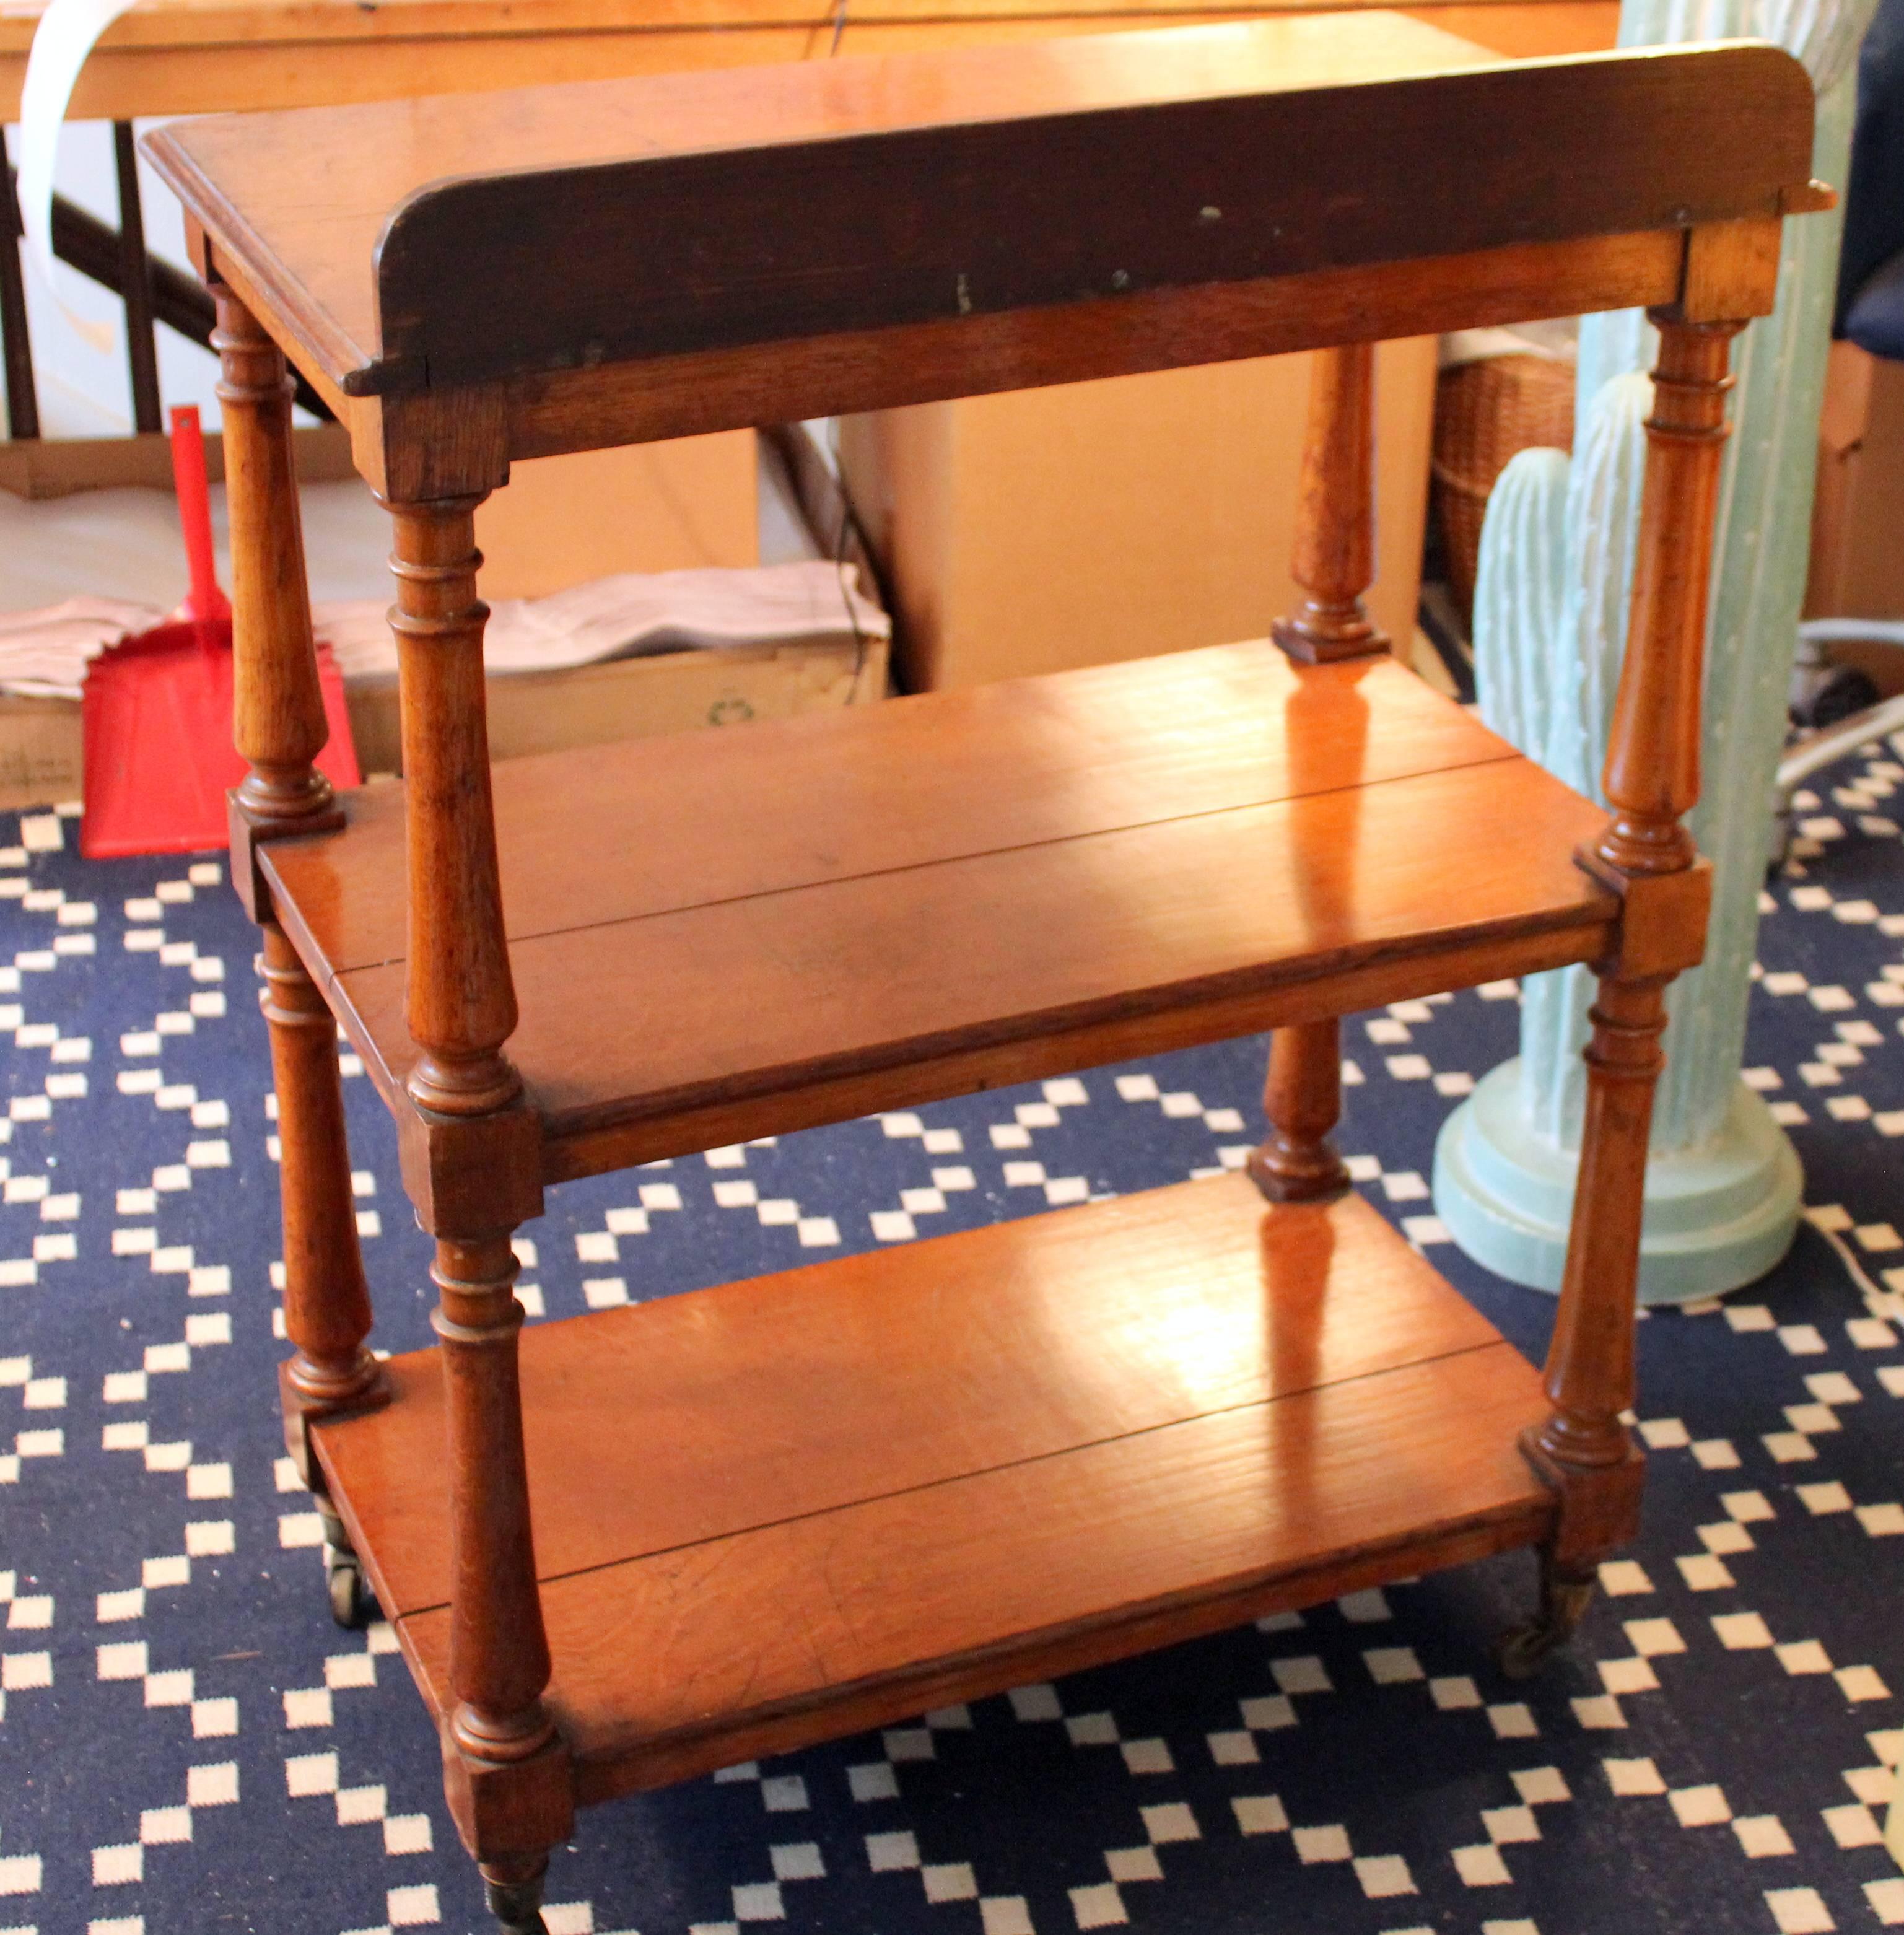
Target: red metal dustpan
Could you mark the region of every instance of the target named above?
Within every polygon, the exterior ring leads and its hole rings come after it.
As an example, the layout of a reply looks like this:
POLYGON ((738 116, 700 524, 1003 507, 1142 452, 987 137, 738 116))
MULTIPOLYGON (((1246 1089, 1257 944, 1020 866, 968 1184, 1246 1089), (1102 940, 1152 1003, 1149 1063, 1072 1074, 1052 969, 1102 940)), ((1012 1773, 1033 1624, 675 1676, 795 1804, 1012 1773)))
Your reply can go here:
MULTIPOLYGON (((84 811, 80 850, 88 858, 186 852, 222 847, 227 843, 225 794, 246 776, 246 765, 232 747, 233 690, 231 607, 216 582, 204 445, 195 407, 171 411, 173 465, 192 589, 174 620, 110 648, 90 666, 83 693, 84 811)), ((360 779, 339 675, 326 648, 318 647, 318 672, 330 736, 316 764, 339 787, 355 786, 360 779)))

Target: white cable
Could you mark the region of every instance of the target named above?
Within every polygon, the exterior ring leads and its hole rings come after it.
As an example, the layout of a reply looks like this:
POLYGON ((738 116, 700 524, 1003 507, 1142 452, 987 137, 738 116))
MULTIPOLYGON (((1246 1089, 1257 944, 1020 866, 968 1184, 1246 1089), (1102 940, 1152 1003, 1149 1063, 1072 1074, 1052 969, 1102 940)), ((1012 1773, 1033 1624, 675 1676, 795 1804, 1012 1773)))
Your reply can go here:
POLYGON ((1835 1251, 1860 1293, 1869 1315, 1882 1318, 1904 1321, 1904 1294, 1884 1290, 1866 1272, 1853 1251, 1839 1233, 1813 1223, 1812 1226, 1835 1251))
POLYGON ((79 74, 93 47, 111 23, 134 4, 134 0, 50 0, 35 33, 21 95, 19 178, 22 217, 29 258, 68 322, 95 349, 110 352, 116 341, 113 328, 79 317, 61 298, 53 273, 51 212, 60 131, 79 74))

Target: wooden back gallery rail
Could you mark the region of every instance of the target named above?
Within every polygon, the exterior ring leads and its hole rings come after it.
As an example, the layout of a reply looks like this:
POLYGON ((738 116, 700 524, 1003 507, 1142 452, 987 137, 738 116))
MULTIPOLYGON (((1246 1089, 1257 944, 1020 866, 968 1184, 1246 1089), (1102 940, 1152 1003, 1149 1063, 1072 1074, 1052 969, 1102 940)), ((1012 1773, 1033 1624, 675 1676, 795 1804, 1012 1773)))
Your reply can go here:
POLYGON ((1598 1563, 1634 1526, 1641 1461, 1626 1432, 1643 1170, 1667 983, 1702 948, 1706 876, 1680 823, 1696 796, 1701 643, 1731 337, 1773 303, 1782 218, 1829 201, 1808 178, 1813 103, 1797 62, 1750 43, 1476 68, 1446 35, 1398 16, 1369 14, 200 122, 151 137, 219 306, 236 566, 238 743, 252 770, 231 801, 234 880, 261 925, 283 1155, 288 1441, 326 1517, 333 1611, 351 1620, 373 1589, 442 1733, 449 1804, 505 1928, 539 1929, 542 1875, 576 1807, 1512 1546, 1539 1550, 1540 1604, 1497 1652, 1501 1671, 1530 1672, 1583 1616, 1598 1563), (748 729, 487 766, 473 509, 521 457, 1295 349, 1322 349, 1306 434, 1300 605, 1262 640, 748 729), (1636 304, 1650 306, 1661 337, 1630 638, 1599 810, 1401 670, 1368 621, 1371 345, 1383 337, 1636 304), (510 1237, 554 1182, 1260 1029, 1273 1029, 1263 1144, 1218 1177, 523 1330, 510 1237), (1579 1198, 1549 1360, 1540 1376, 1352 1192, 1335 1151, 1341 1013, 1573 961, 1598 970, 1579 1198), (336 798, 311 764, 324 737, 288 454, 287 357, 333 406, 394 521, 406 784, 336 798), (354 1228, 332 1019, 359 1049, 397 1121, 406 1185, 436 1249, 439 1349, 378 1362, 354 1228))
MULTIPOLYGON (((54 197, 52 246, 58 258, 122 297, 126 306, 126 349, 134 431, 155 435, 161 425, 155 325, 163 323, 202 346, 213 327, 211 303, 195 279, 146 250, 132 123, 141 117, 307 107, 643 74, 901 51, 1314 11, 1314 0, 1254 0, 1211 7, 1193 0, 140 0, 112 24, 82 71, 72 106, 74 118, 113 120, 119 223, 116 231, 62 196, 54 197)), ((1586 51, 1614 44, 1618 0, 1429 0, 1416 16, 1510 56, 1586 51)), ((41 435, 15 204, 0 196, 0 347, 4 347, 8 438, 29 442, 41 435)), ((17 120, 25 68, 44 0, 15 0, 0 11, 0 123, 17 120)), ((299 402, 322 413, 321 403, 302 387, 299 402)), ((150 453, 166 477, 163 448, 150 453)))

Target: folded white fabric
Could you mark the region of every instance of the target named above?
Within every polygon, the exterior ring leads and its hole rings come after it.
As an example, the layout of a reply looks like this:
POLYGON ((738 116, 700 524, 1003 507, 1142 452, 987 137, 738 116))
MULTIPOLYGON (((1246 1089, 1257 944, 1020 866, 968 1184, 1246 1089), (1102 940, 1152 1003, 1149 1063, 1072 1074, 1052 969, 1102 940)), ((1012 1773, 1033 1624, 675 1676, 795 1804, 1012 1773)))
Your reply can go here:
POLYGON ((162 622, 164 614, 155 607, 107 598, 73 597, 38 611, 0 614, 0 693, 78 700, 86 665, 98 654, 127 636, 162 622))
MULTIPOLYGON (((557 670, 621 657, 747 644, 781 644, 889 637, 890 619, 861 590, 855 567, 824 560, 745 568, 702 568, 602 578, 537 599, 500 599, 493 605, 485 637, 485 666, 491 675, 557 670)), ((397 653, 384 600, 320 604, 315 614, 318 635, 329 642, 347 681, 396 675, 397 653)))
MULTIPOLYGON (((746 644, 787 644, 889 637, 888 616, 860 590, 855 568, 819 560, 768 566, 699 569, 601 578, 539 599, 498 601, 485 633, 485 666, 493 675, 557 670, 625 657, 746 644)), ((77 699, 88 663, 109 645, 164 620, 161 608, 131 600, 83 596, 28 611, 0 614, 0 693, 77 699)), ((398 662, 384 599, 355 599, 318 604, 313 612, 318 636, 329 644, 347 681, 394 678, 398 662)))

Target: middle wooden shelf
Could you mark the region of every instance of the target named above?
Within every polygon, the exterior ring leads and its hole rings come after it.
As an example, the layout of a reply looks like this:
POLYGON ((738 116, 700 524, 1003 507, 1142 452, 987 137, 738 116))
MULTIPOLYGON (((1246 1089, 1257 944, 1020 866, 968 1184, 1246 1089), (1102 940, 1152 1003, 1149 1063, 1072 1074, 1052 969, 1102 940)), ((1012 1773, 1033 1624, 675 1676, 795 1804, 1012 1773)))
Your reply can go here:
MULTIPOLYGON (((1268 644, 1251 642, 892 702, 873 709, 506 762, 493 775, 504 907, 521 1023, 508 1046, 542 1127, 544 1179, 560 1179, 1580 960, 1606 951, 1620 902, 1572 861, 1604 815, 1390 660, 1296 668, 1268 644)), ((352 796, 343 832, 267 846, 261 861, 283 924, 394 1107, 415 1054, 405 1025, 404 793, 393 785, 352 796)))

